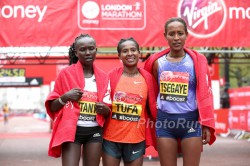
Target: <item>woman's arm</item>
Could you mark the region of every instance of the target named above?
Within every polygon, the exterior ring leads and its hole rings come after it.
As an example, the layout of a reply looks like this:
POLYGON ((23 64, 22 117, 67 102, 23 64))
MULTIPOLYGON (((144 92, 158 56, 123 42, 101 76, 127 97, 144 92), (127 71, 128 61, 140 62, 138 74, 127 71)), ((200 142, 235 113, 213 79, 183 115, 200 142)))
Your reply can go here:
POLYGON ((51 100, 50 105, 50 110, 53 112, 55 112, 59 110, 69 101, 74 101, 78 102, 81 98, 83 93, 81 89, 79 88, 74 88, 69 91, 65 93, 65 94, 54 100, 51 100))
POLYGON ((153 65, 152 74, 157 82, 158 84, 158 60, 156 60, 153 65))

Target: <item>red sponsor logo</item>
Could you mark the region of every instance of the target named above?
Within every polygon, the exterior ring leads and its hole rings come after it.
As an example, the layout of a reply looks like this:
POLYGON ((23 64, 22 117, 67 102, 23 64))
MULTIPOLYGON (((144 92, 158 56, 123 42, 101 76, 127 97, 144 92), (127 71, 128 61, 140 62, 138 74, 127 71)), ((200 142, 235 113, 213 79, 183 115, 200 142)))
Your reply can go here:
POLYGON ((181 17, 186 21, 189 32, 191 34, 194 36, 201 38, 207 38, 213 36, 219 32, 220 31, 221 31, 225 24, 227 17, 227 13, 225 4, 223 0, 182 0, 179 5, 179 10, 178 12, 180 17, 181 17))
POLYGON ((140 103, 142 100, 142 96, 141 96, 138 94, 129 93, 118 91, 117 91, 114 96, 114 101, 119 102, 124 102, 133 104, 140 103))

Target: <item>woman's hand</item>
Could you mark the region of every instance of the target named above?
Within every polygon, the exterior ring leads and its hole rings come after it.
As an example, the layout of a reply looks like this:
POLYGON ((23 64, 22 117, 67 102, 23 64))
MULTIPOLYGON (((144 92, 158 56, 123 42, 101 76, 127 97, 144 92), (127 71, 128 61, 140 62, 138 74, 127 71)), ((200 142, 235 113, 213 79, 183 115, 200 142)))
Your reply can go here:
POLYGON ((52 101, 51 100, 50 106, 50 110, 53 112, 60 110, 67 102, 68 101, 74 101, 78 102, 81 98, 83 93, 81 89, 79 88, 74 88, 70 90, 57 99, 56 99, 52 101))
POLYGON ((204 145, 210 142, 210 139, 211 135, 209 127, 205 126, 202 126, 202 139, 203 145, 204 145))
POLYGON ((74 88, 64 94, 61 98, 65 103, 68 101, 73 101, 77 102, 82 98, 83 92, 80 88, 74 88))
POLYGON ((96 112, 99 114, 106 116, 110 113, 110 108, 104 103, 100 102, 96 102, 96 112))

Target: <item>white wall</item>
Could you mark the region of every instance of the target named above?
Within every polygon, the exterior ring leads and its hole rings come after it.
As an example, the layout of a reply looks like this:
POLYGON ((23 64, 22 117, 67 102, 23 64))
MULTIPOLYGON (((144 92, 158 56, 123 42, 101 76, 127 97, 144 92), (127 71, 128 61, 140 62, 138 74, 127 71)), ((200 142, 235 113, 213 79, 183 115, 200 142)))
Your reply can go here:
POLYGON ((221 107, 220 104, 220 85, 219 80, 212 80, 212 89, 214 104, 214 109, 219 109, 221 107))
POLYGON ((50 90, 49 86, 47 85, 43 85, 45 86, 35 87, 21 87, 15 88, 17 87, 0 88, 0 108, 4 103, 8 103, 10 109, 15 110, 38 110, 44 112, 45 112, 44 103, 45 100, 50 90))

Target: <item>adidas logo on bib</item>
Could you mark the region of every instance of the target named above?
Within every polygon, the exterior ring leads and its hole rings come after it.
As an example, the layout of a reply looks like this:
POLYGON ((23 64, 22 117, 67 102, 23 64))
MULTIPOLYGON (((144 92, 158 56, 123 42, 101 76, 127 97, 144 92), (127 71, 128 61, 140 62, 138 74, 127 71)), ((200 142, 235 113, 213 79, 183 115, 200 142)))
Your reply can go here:
POLYGON ((192 133, 196 131, 197 130, 195 130, 192 128, 191 127, 188 131, 188 133, 192 133))

